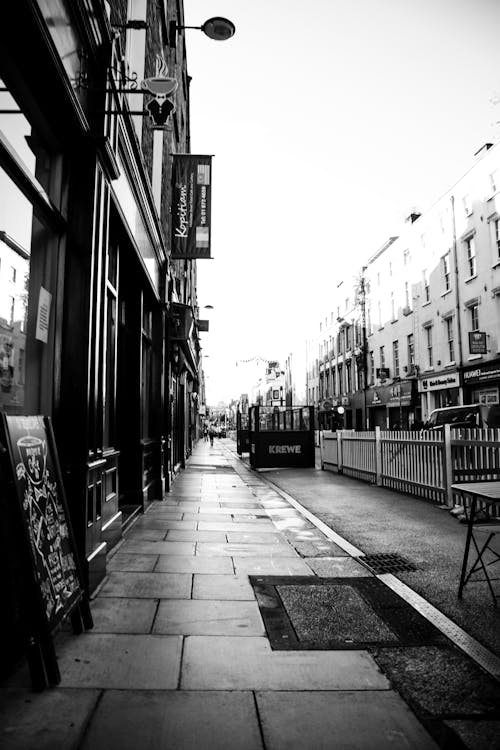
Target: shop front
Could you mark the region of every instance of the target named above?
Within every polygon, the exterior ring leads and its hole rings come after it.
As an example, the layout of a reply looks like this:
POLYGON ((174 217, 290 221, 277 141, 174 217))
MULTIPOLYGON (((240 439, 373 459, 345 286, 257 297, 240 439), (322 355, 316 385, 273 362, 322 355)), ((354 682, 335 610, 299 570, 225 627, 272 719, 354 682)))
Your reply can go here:
POLYGON ((413 428, 415 423, 419 418, 418 408, 416 396, 416 383, 415 379, 411 379, 369 389, 366 393, 366 404, 368 412, 369 429, 373 430, 377 427, 390 430, 399 429, 407 430, 413 428))
POLYGON ((463 370, 464 398, 464 403, 476 403, 488 405, 495 405, 500 403, 500 359, 463 370))
POLYGON ((418 390, 421 401, 421 408, 424 421, 427 420, 430 414, 434 409, 457 405, 460 404, 460 377, 458 372, 447 372, 436 374, 428 375, 419 379, 418 384, 418 390))

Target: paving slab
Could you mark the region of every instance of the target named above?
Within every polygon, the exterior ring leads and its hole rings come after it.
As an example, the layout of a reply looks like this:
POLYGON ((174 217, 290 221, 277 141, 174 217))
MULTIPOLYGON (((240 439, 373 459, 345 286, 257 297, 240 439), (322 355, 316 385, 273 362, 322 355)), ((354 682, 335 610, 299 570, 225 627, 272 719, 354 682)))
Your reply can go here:
POLYGON ((392 691, 319 692, 258 692, 256 697, 265 745, 268 750, 303 750, 310 747, 316 750, 381 750, 402 750, 437 750, 437 745, 398 695, 392 691))
POLYGON ((55 687, 35 695, 27 689, 14 689, 6 688, 0 690, 0 747, 4 750, 53 750, 75 750, 78 746, 88 720, 98 701, 100 694, 99 690, 86 689, 64 690, 55 687))
POLYGON ((287 651, 272 651, 267 639, 257 637, 187 636, 185 640, 181 679, 181 689, 274 690, 385 690, 389 688, 389 683, 379 670, 375 662, 365 651, 287 651))
POLYGON ((188 750, 263 750, 253 694, 249 692, 209 691, 150 691, 118 691, 110 690, 103 695, 86 735, 81 750, 157 750, 161 749, 188 750))
POLYGON ((56 650, 62 678, 60 688, 77 687, 106 688, 143 690, 162 689, 177 689, 183 639, 179 636, 105 634, 87 632, 75 637, 69 637, 56 643, 56 650))
POLYGON ((200 521, 198 524, 198 530, 209 530, 230 531, 245 532, 276 533, 276 528, 270 520, 264 519, 259 520, 258 524, 254 523, 237 521, 232 519, 224 522, 219 521, 215 522, 200 521))
POLYGON ((227 543, 227 538, 225 533, 220 531, 201 531, 169 530, 166 537, 166 541, 182 541, 205 542, 214 542, 227 543))
POLYGON ((115 571, 124 571, 147 572, 153 571, 158 559, 158 555, 152 554, 147 555, 131 553, 125 553, 118 551, 107 561, 107 568, 108 572, 115 571))
POLYGON ((294 558, 290 557, 270 556, 266 557, 260 556, 254 557, 232 557, 236 574, 261 575, 314 575, 310 568, 304 560, 299 557, 294 558))
POLYGON ((136 520, 133 526, 133 530, 140 529, 163 529, 166 531, 171 529, 188 530, 192 530, 196 529, 196 522, 188 521, 163 519, 159 517, 147 515, 136 520))
POLYGON ((144 540, 135 540, 132 536, 124 541, 120 549, 121 552, 144 554, 171 555, 184 555, 194 554, 196 544, 187 542, 171 542, 163 541, 151 542, 144 540))
POLYGON ((153 633, 176 635, 224 635, 247 636, 265 636, 265 630, 257 603, 249 601, 184 600, 161 601, 156 616, 153 628, 153 633))
POLYGON ((138 541, 164 541, 167 533, 167 530, 164 525, 153 528, 137 528, 133 527, 125 537, 127 541, 131 540, 138 541))
POLYGON ((265 557, 272 557, 276 556, 285 557, 299 557, 292 546, 288 544, 250 544, 252 543, 231 544, 199 542, 196 546, 196 556, 202 556, 206 555, 213 556, 220 556, 241 557, 245 556, 252 557, 256 557, 261 555, 265 557))
POLYGON ((195 574, 193 580, 192 599, 230 600, 233 601, 244 600, 255 600, 255 596, 253 588, 250 583, 247 575, 199 575, 195 574))
POLYGON ((227 532, 227 539, 228 543, 233 544, 283 544, 287 545, 288 543, 285 537, 279 533, 267 533, 257 530, 253 532, 227 532))
POLYGON ((202 522, 232 522, 232 515, 225 513, 223 514, 203 512, 198 513, 188 512, 183 514, 183 520, 202 522))
POLYGON ((182 520, 182 512, 169 506, 158 505, 148 511, 148 517, 152 517, 165 519, 172 520, 182 520))
POLYGON ((145 573, 116 571, 109 574, 105 579, 99 593, 99 597, 142 598, 171 598, 178 599, 190 597, 192 580, 191 575, 183 573, 167 573, 163 572, 145 573))
POLYGON ((91 633, 150 633, 157 608, 157 601, 153 599, 149 600, 127 598, 99 597, 91 601, 91 608, 94 625, 91 633))
POLYGON ((234 573, 234 567, 231 558, 227 557, 191 556, 160 556, 154 572, 175 573, 217 574, 223 574, 230 575, 234 573))

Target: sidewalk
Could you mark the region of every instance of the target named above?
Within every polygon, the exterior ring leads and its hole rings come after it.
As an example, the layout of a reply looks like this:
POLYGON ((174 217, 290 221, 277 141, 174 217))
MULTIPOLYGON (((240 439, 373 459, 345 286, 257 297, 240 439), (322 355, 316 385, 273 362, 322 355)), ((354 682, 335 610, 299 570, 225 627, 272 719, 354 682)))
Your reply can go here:
POLYGON ((213 448, 201 441, 165 501, 156 503, 133 525, 109 562, 109 573, 91 602, 95 628, 81 636, 61 632, 55 641, 62 681, 58 687, 39 694, 31 692, 27 670, 15 675, 0 691, 0 746, 4 750, 68 750, 165 750, 259 750, 348 748, 372 750, 444 747, 443 726, 420 720, 395 690, 379 656, 413 649, 422 639, 435 650, 443 649, 443 635, 423 626, 416 612, 395 603, 389 588, 340 546, 271 485, 264 474, 255 473, 235 457, 230 441, 216 441, 213 448))

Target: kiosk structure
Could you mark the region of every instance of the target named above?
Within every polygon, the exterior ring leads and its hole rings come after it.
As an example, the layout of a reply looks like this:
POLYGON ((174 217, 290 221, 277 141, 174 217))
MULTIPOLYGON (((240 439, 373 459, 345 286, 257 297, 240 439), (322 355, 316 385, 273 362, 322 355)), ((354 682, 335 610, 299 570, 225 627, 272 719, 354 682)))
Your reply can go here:
POLYGON ((244 453, 249 453, 249 433, 248 426, 249 418, 248 413, 243 413, 239 411, 237 413, 237 425, 236 434, 237 452, 240 456, 244 453))
POLYGON ((279 406, 271 407, 256 405, 249 408, 249 438, 250 464, 254 469, 265 468, 303 468, 315 466, 314 422, 314 406, 279 406))

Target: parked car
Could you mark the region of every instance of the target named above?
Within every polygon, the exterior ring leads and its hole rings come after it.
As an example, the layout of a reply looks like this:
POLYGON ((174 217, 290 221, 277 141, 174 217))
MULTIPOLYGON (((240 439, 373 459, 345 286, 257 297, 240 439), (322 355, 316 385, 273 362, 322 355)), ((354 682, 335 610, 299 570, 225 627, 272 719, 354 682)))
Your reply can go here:
POLYGON ((432 430, 441 429, 445 424, 449 424, 452 428, 477 428, 500 427, 500 405, 469 404, 471 405, 466 405, 447 407, 433 410, 424 426, 423 430, 432 430))

